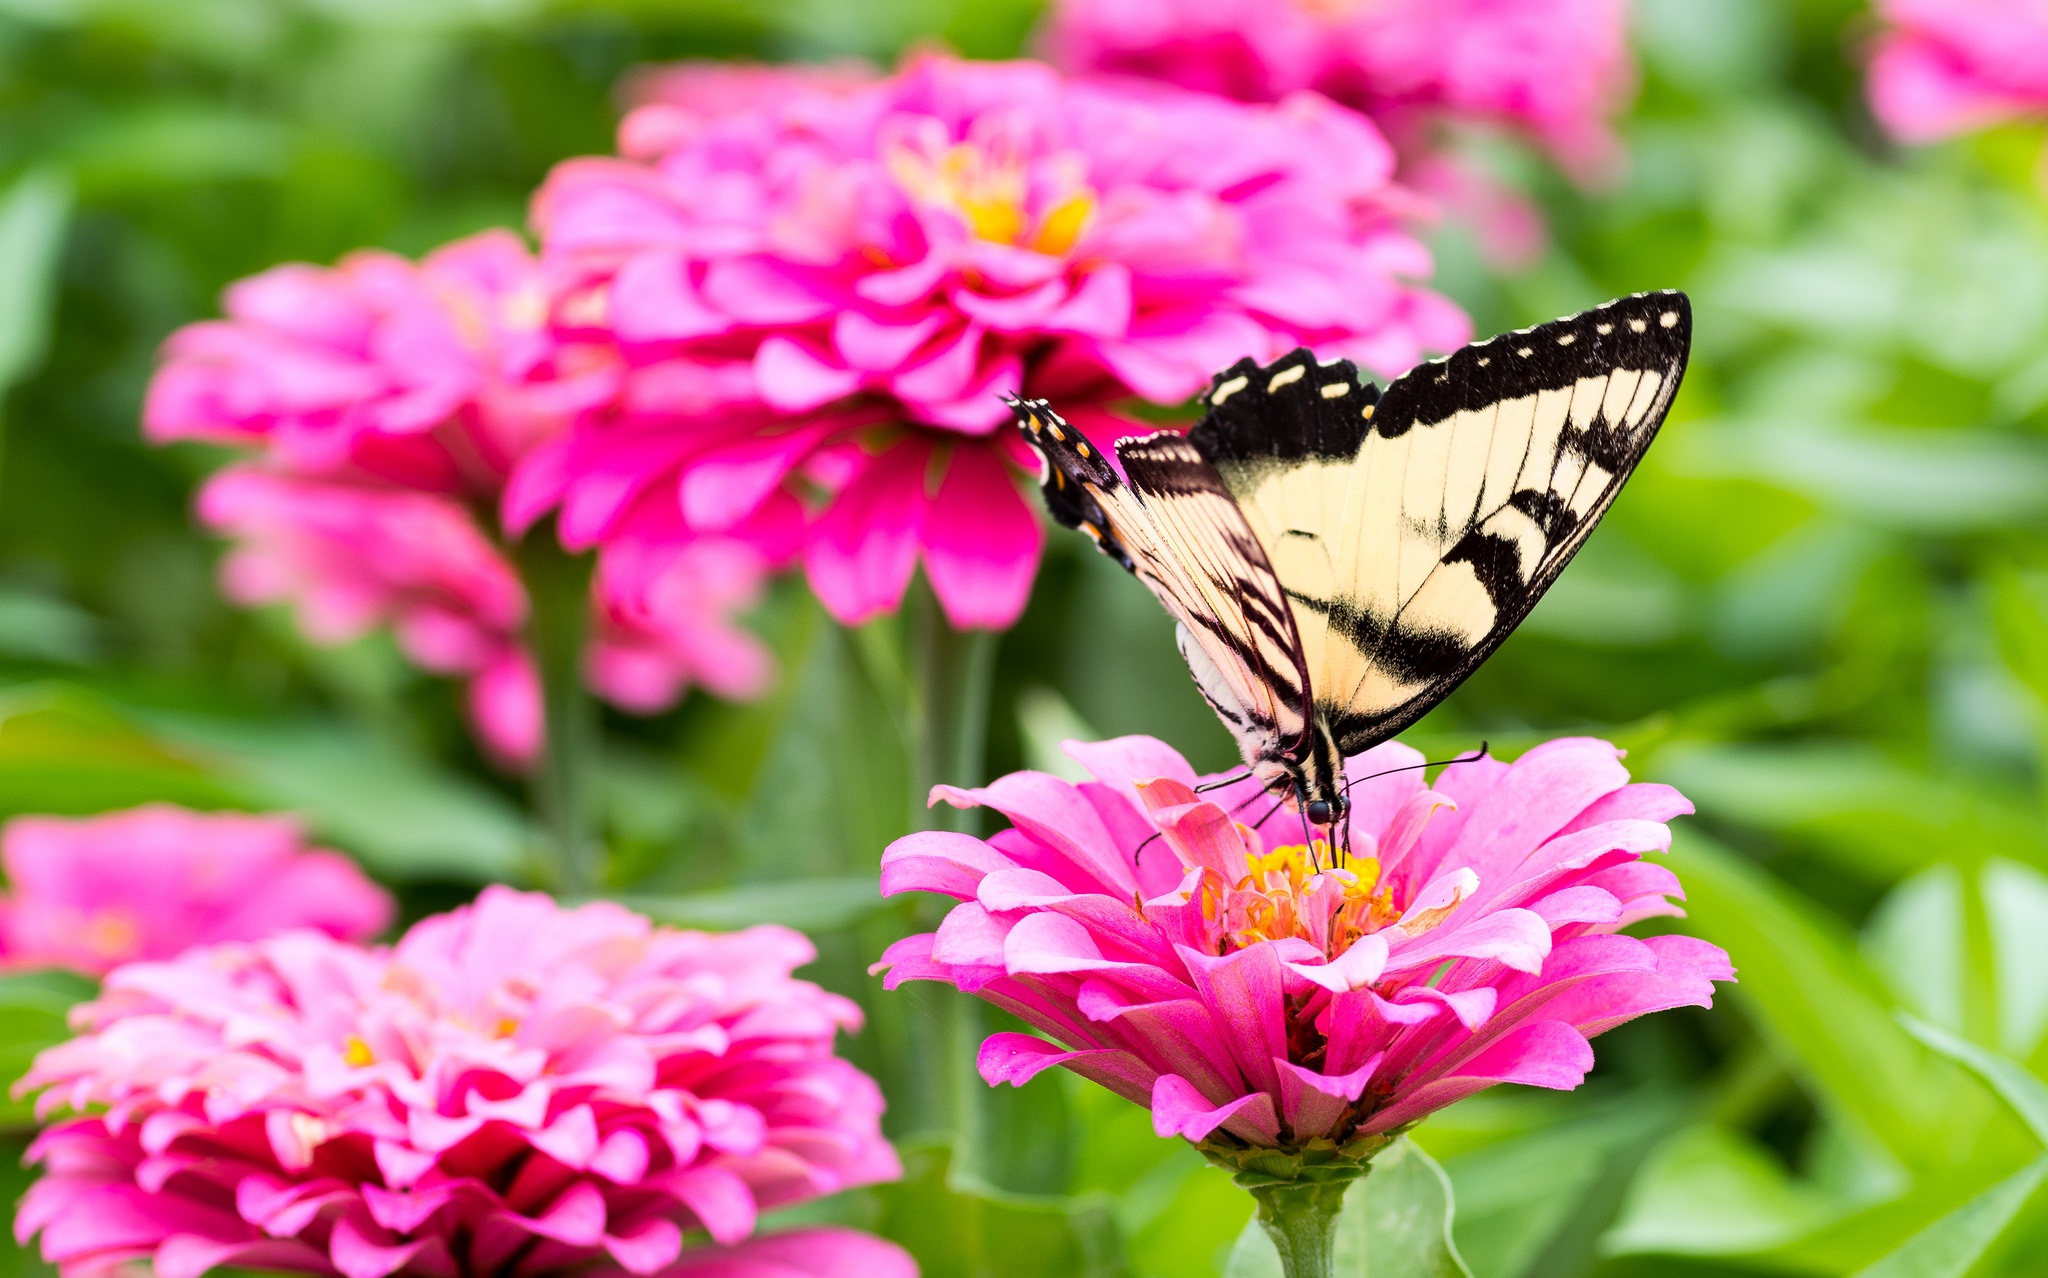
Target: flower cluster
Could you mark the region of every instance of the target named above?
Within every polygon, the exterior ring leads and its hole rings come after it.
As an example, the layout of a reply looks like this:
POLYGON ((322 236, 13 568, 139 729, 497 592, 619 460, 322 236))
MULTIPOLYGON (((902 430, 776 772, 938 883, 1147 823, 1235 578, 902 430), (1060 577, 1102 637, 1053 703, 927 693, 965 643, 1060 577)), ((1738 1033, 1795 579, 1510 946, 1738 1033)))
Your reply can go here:
POLYGON ((884 856, 884 892, 933 891, 960 899, 936 932, 906 938, 883 956, 889 980, 940 979, 998 1004, 1051 1038, 999 1032, 983 1044, 979 1065, 987 1081, 1019 1083, 1060 1064, 1152 1109, 1156 1131, 1220 1148, 1288 1148, 1388 1134, 1480 1089, 1502 1081, 1574 1088, 1594 1062, 1587 1038, 1648 1011, 1711 1003, 1712 983, 1734 975, 1721 949, 1681 935, 1629 938, 1616 930, 1646 916, 1675 913, 1676 876, 1640 856, 1669 846, 1668 818, 1692 810, 1670 787, 1630 783, 1613 747, 1587 738, 1551 741, 1510 766, 1491 759, 1454 763, 1426 787, 1415 751, 1389 743, 1350 761, 1350 854, 1300 844, 1284 819, 1263 832, 1233 817, 1265 796, 1250 778, 1198 794, 1193 769, 1161 742, 1135 737, 1067 749, 1096 779, 1076 786, 1042 773, 1015 773, 984 789, 934 791, 955 806, 990 806, 1012 824, 986 841, 946 832, 909 835, 884 856))
MULTIPOLYGON (((542 267, 510 232, 489 232, 445 247, 416 264, 383 252, 354 253, 334 268, 281 266, 230 287, 224 320, 194 324, 173 335, 148 398, 144 426, 154 440, 196 439, 261 448, 260 459, 229 467, 200 494, 200 516, 237 543, 223 570, 229 596, 246 603, 293 602, 309 637, 332 643, 390 624, 406 654, 427 670, 469 678, 472 717, 487 748, 510 762, 534 758, 542 737, 538 688, 522 636, 528 604, 525 591, 485 518, 517 463, 580 417, 602 411, 617 398, 624 380, 607 344, 561 342, 550 321, 552 298, 542 267)), ((770 564, 757 545, 666 545, 626 581, 607 573, 593 599, 597 638, 588 663, 592 686, 626 709, 659 710, 693 682, 736 698, 757 694, 768 680, 767 652, 730 618, 757 598, 770 564)))
POLYGON ((1892 135, 1905 142, 1927 142, 2020 117, 2048 115, 2048 9, 2029 0, 1877 0, 1873 6, 1886 25, 1873 50, 1867 87, 1873 112, 1892 135))
POLYGON ((1057 0, 1046 40, 1054 59, 1074 70, 1148 77, 1248 101, 1272 101, 1301 89, 1315 89, 1370 115, 1407 148, 1418 144, 1427 126, 1441 120, 1482 120, 1516 126, 1544 144, 1569 170, 1594 173, 1611 164, 1618 147, 1609 122, 1632 82, 1624 0, 1387 0, 1358 4, 1247 0, 1057 0))
POLYGON ((812 587, 835 616, 852 624, 896 606, 919 561, 955 626, 1007 626, 1023 609, 1042 544, 1038 519, 1017 489, 1025 457, 998 393, 1050 394, 1077 425, 1107 438, 1133 428, 1114 408, 1128 396, 1178 403, 1231 360, 1306 346, 1392 374, 1468 335, 1463 314, 1416 283, 1430 271, 1428 255, 1400 221, 1414 201, 1391 182, 1394 153, 1370 122, 1309 93, 1260 106, 1154 85, 1069 81, 1039 63, 975 63, 927 54, 878 79, 844 69, 678 68, 642 83, 653 96, 621 125, 622 158, 571 160, 552 173, 533 206, 569 339, 613 342, 628 379, 620 413, 585 418, 524 462, 507 492, 506 515, 517 528, 554 509, 566 544, 605 551, 710 534, 796 536, 812 587))
POLYGON ((194 812, 164 803, 88 818, 17 816, 0 831, 0 853, 10 890, 0 901, 0 961, 13 966, 63 966, 98 975, 128 961, 170 958, 195 945, 259 939, 293 929, 314 929, 344 940, 363 940, 389 927, 394 913, 393 901, 342 854, 306 847, 299 823, 289 817, 194 812))
POLYGON ((148 1257, 161 1278, 194 1278, 221 1263, 376 1278, 388 1275, 544 1274, 594 1262, 644 1275, 684 1260, 684 1273, 913 1275, 908 1260, 886 1243, 833 1231, 767 1240, 739 1253, 684 1251, 685 1230, 700 1229, 725 1246, 748 1239, 760 1211, 900 1174, 879 1127, 882 1098, 872 1081, 832 1053, 834 1033, 858 1026, 856 1007, 788 974, 815 956, 801 935, 770 925, 724 936, 665 929, 610 903, 563 909, 544 896, 492 887, 471 906, 418 923, 390 950, 364 950, 309 931, 193 950, 170 962, 132 964, 109 975, 101 997, 74 1013, 82 1036, 44 1052, 20 1087, 41 1092, 39 1111, 76 1110, 41 1133, 29 1155, 46 1169, 21 1205, 15 1230, 70 1276, 105 1273, 124 1261, 148 1257))

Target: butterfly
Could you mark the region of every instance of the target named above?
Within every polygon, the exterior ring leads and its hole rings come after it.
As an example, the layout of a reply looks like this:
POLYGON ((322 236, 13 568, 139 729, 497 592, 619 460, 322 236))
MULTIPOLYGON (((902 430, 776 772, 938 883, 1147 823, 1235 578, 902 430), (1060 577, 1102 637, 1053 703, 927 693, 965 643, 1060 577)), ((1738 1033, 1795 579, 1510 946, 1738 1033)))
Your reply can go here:
POLYGON ((1346 360, 1323 362, 1302 348, 1263 366, 1246 358, 1213 377, 1194 428, 1119 439, 1113 461, 1041 399, 1008 399, 1026 441, 1040 453, 1043 498, 1056 522, 1081 530, 1153 592, 1177 622, 1178 646, 1201 692, 1233 735, 1249 771, 1318 828, 1340 823, 1347 810, 1341 761, 1392 737, 1441 702, 1516 628, 1590 534, 1651 443, 1681 382, 1689 351, 1692 312, 1682 292, 1637 293, 1573 316, 1488 339, 1415 367, 1381 391, 1346 360))

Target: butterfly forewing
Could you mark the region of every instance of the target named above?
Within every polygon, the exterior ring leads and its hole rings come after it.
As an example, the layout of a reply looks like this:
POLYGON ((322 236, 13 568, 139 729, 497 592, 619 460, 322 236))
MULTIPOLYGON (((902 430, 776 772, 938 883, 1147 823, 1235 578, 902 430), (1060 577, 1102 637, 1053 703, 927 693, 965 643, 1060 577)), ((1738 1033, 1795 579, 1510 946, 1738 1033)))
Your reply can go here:
POLYGON ((1276 762, 1301 753, 1312 713, 1308 680, 1292 610, 1257 537, 1218 474, 1183 436, 1166 433, 1118 442, 1122 474, 1042 401, 1012 401, 1026 435, 1047 462, 1042 480, 1049 511, 1062 523, 1086 532, 1145 583, 1180 624, 1180 646, 1199 687, 1236 738, 1247 763, 1276 762))
POLYGON ((1323 365, 1301 350, 1262 368, 1246 360, 1217 376, 1205 398, 1208 412, 1189 437, 1235 498, 1291 602, 1317 710, 1344 754, 1356 753, 1400 731, 1447 696, 1520 622, 1597 523, 1656 433, 1683 373, 1690 337, 1690 308, 1682 294, 1669 291, 1621 299, 1585 313, 1482 342, 1412 370, 1378 396, 1345 361, 1323 365))

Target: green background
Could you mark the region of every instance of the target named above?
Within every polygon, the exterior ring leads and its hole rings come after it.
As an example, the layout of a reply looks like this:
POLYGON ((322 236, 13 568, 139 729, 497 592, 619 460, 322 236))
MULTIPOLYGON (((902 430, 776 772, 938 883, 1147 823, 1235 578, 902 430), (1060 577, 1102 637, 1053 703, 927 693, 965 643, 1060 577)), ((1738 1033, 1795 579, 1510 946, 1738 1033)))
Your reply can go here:
MULTIPOLYGON (((1857 59, 1870 19, 1836 0, 1644 0, 1635 13, 1642 90, 1623 124, 1631 163, 1612 187, 1585 193, 1498 138, 1469 144, 1540 197, 1554 244, 1530 270, 1498 277, 1455 227, 1436 235, 1441 284, 1491 333, 1655 286, 1692 292, 1696 356, 1665 433, 1595 539, 1517 636, 1410 739, 1441 756, 1488 738, 1507 756, 1559 731, 1600 733, 1626 746, 1637 774, 1676 783, 1699 803, 1671 856, 1691 895, 1688 928, 1728 948, 1743 977, 1713 1011, 1658 1015, 1601 1039, 1594 1078, 1570 1096, 1497 1089, 1434 1118, 1416 1136, 1450 1177, 1456 1246, 1476 1276, 2039 1273, 2048 1227, 2040 1140, 2011 1103, 2048 1115, 2048 639, 2048 228, 2039 128, 2015 127, 1903 154, 1883 142, 1863 109, 1857 59)), ((311 648, 281 612, 237 613, 212 588, 217 547, 187 517, 192 488, 223 454, 141 444, 136 415, 157 343, 176 325, 209 315, 224 283, 286 259, 322 261, 364 244, 416 253, 486 224, 520 224, 525 196, 559 158, 609 149, 616 79, 635 63, 686 56, 881 57, 934 38, 977 57, 1016 53, 1037 15, 1015 0, 731 0, 0 0, 0 812, 94 812, 147 800, 297 810, 401 892, 409 918, 450 906, 491 878, 532 879, 536 841, 520 786, 490 771, 465 736, 456 688, 412 671, 386 639, 311 648)), ((1250 1202, 1131 1106, 1060 1075, 989 1094, 961 1062, 996 1016, 927 985, 884 997, 862 970, 890 938, 934 919, 930 903, 874 903, 879 851, 910 825, 905 622, 839 631, 791 581, 754 618, 782 661, 777 691, 748 707, 696 699, 658 719, 608 718, 602 795, 613 891, 674 922, 726 926, 775 917, 819 938, 817 978, 863 999, 871 1024, 846 1050, 887 1085, 909 1179, 799 1212, 878 1228, 915 1249, 929 1275, 1204 1275, 1225 1264, 1250 1202)), ((1049 765, 1062 735, 1154 731, 1214 767, 1230 748, 1189 687, 1156 606, 1078 538, 1055 537, 1029 613, 997 646, 988 768, 1049 765)), ((57 1028, 76 981, 0 979, 0 1053, 11 1076, 57 1028)), ((1439 1272, 1426 1263, 1375 1250, 1372 1274, 1439 1272)))

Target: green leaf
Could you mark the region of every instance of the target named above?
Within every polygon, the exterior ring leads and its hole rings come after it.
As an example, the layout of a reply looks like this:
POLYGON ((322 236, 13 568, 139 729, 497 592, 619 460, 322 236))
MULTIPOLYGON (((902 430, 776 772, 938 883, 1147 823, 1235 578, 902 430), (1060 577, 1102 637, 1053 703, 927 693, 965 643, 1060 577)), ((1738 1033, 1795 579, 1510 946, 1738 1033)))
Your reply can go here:
POLYGON ((1898 1250, 1856 1273, 1855 1278, 1962 1278, 1999 1238, 2048 1175, 2048 1156, 2043 1156, 1913 1236, 1898 1250))
MULTIPOLYGON (((1451 1185, 1442 1168, 1411 1141, 1403 1139, 1374 1158, 1371 1171, 1349 1189, 1338 1225, 1332 1274, 1344 1278, 1472 1278, 1452 1238, 1454 1210, 1451 1185)), ((1264 1229, 1254 1220, 1247 1224, 1231 1255, 1225 1278, 1280 1278, 1280 1259, 1264 1229)))
POLYGON ((2048 1146, 2048 1086, 2018 1063, 1948 1031, 1902 1012, 1898 1020, 1919 1041, 1978 1075, 2021 1117, 2038 1140, 2048 1146))
POLYGON ((1609 1254, 1734 1255, 1762 1251, 1805 1235, 1830 1214, 1826 1203, 1806 1187, 1789 1178, 1777 1159, 1744 1134, 1713 1125, 1698 1125, 1677 1134, 1653 1155, 1633 1185, 1620 1221, 1602 1242, 1609 1254))
POLYGON ((276 178, 285 174, 290 162, 292 129, 276 119, 206 102, 160 101, 97 118, 73 138, 66 154, 88 196, 99 197, 126 191, 146 191, 164 186, 276 178))
POLYGON ((999 1274, 1006 1278, 1112 1278, 1121 1267, 1107 1201, 1098 1195, 1072 1199, 1003 1193, 952 1171, 949 1149, 945 1145, 923 1143, 903 1146, 904 1179, 874 1190, 882 1206, 875 1230, 906 1248, 918 1261, 923 1278, 976 1278, 999 1274))
POLYGON ((1791 1068, 1822 1094, 1825 1102, 1907 1166, 1925 1164, 1949 1146, 1947 1119, 1972 1089, 1933 1064, 1891 1016, 1882 986, 1858 957, 1847 931, 1731 852, 1692 829, 1681 826, 1669 860, 1687 890, 1688 929, 1727 948, 1740 976, 1733 992, 1791 1068))
MULTIPOLYGON (((1443 1159, 1457 1202, 1455 1237, 1460 1251, 1476 1273, 1496 1278, 1531 1273, 1540 1264, 1543 1272, 1578 1272, 1592 1262, 1600 1239, 1622 1204, 1623 1193, 1646 1153, 1687 1111, 1673 1096, 1646 1093, 1591 1107, 1574 1098, 1566 1120, 1490 1142, 1443 1159)), ((1436 1151, 1467 1102, 1446 1112, 1448 1125, 1434 1118, 1415 1135, 1419 1144, 1436 1151)), ((1503 1097, 1477 1114, 1479 1121, 1513 1119, 1518 1097, 1503 1097)), ((1539 1107, 1520 1106, 1525 1115, 1539 1107)))
POLYGON ((621 902, 660 922, 682 927, 727 930, 774 922, 806 932, 837 930, 894 907, 880 896, 877 876, 856 876, 745 885, 716 891, 672 896, 625 896, 621 902))
POLYGON ((1679 787, 1707 814, 1784 834, 1814 847, 1846 872, 1887 882, 1912 875, 1957 846, 1993 846, 2038 865, 2048 865, 2048 835, 2035 812, 1963 779, 1931 776, 1899 765, 1874 748, 1854 742, 1817 740, 1790 746, 1743 744, 1675 746, 1657 756, 1658 778, 1679 787))
POLYGON ((24 1126, 33 1122, 33 1098, 15 1100, 5 1092, 26 1072, 37 1053, 70 1037, 67 1016, 73 1005, 96 996, 98 984, 88 977, 64 969, 49 969, 0 974, 0 1127, 24 1126))
POLYGON ((72 193, 70 179, 55 172, 39 170, 20 178, 0 198, 0 393, 12 386, 39 366, 47 344, 53 306, 53 287, 68 220, 72 193))
POLYGON ((513 808, 476 782, 448 773, 388 742, 338 724, 252 722, 159 712, 138 712, 138 717, 171 746, 201 762, 252 806, 301 811, 309 820, 314 833, 356 853, 375 873, 394 879, 444 878, 477 882, 519 877, 533 843, 532 829, 513 808))

